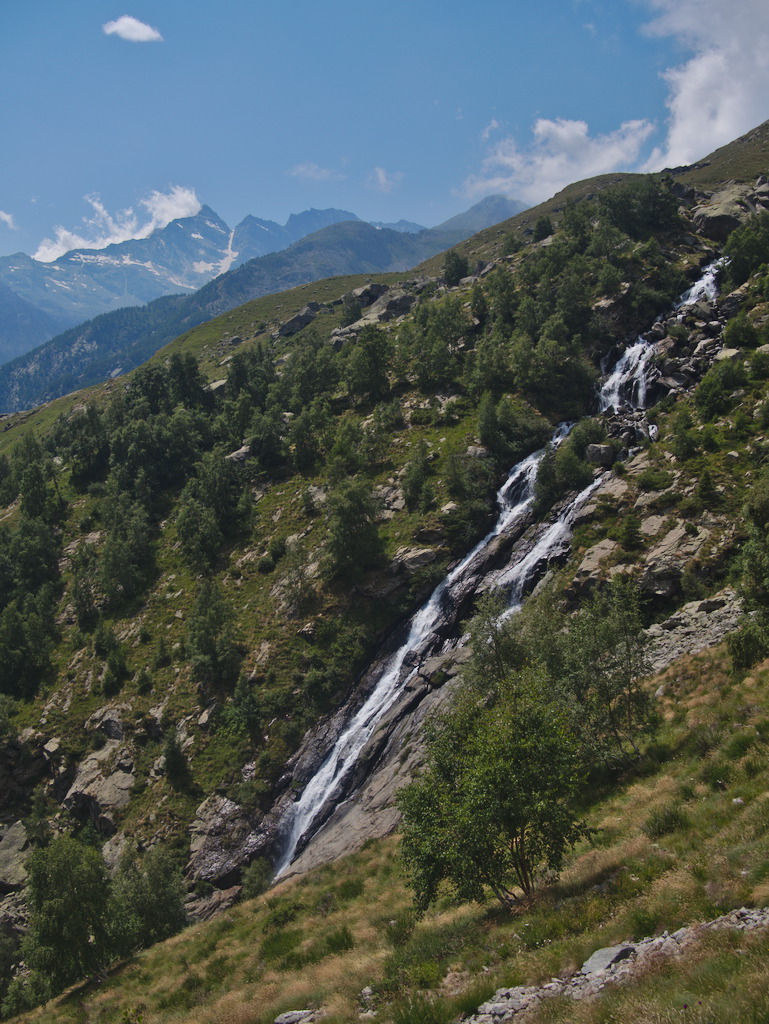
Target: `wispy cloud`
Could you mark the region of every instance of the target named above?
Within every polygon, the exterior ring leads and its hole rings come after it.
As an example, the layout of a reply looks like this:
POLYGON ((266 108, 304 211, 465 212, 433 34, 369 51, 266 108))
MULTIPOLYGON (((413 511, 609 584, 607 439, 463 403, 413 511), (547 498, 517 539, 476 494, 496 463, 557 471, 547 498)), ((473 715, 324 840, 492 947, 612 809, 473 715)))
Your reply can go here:
POLYGON ((103 249, 109 245, 133 239, 146 238, 154 231, 164 227, 174 219, 196 215, 202 206, 194 190, 180 186, 174 186, 167 192, 152 191, 148 197, 139 201, 145 212, 140 218, 131 207, 111 215, 97 194, 84 197, 93 212, 82 219, 81 227, 73 231, 60 226, 55 226, 53 239, 44 239, 32 257, 38 261, 50 262, 74 249, 103 249))
POLYGON ((487 142, 491 135, 500 128, 500 123, 493 117, 483 130, 481 134, 481 139, 487 142))
POLYGON ((662 73, 670 91, 666 103, 669 113, 665 143, 655 149, 646 167, 652 169, 692 162, 747 131, 769 117, 769 7, 764 0, 737 0, 727 5, 722 0, 645 0, 657 17, 646 27, 649 34, 674 38, 694 54, 685 62, 662 73))
POLYGON ((13 230, 16 230, 17 228, 13 215, 2 210, 0 210, 0 223, 13 230))
POLYGON ((290 176, 314 181, 339 180, 343 180, 344 175, 332 169, 322 167, 315 163, 309 162, 296 165, 287 172, 290 176))
POLYGON ((402 172, 387 172, 384 168, 377 166, 370 173, 367 179, 367 186, 387 194, 402 180, 404 176, 402 172))
POLYGON ((503 193, 533 204, 542 201, 575 180, 632 166, 638 161, 641 148, 652 132, 654 126, 647 120, 626 121, 616 130, 603 135, 591 136, 586 121, 560 119, 539 119, 534 123, 532 144, 522 148, 513 137, 506 137, 497 143, 483 162, 480 173, 465 180, 465 192, 468 197, 476 198, 493 193, 503 193))
POLYGON ((155 28, 129 15, 123 15, 117 19, 106 23, 102 27, 104 33, 108 35, 116 35, 120 38, 133 42, 149 42, 164 41, 161 33, 155 28))

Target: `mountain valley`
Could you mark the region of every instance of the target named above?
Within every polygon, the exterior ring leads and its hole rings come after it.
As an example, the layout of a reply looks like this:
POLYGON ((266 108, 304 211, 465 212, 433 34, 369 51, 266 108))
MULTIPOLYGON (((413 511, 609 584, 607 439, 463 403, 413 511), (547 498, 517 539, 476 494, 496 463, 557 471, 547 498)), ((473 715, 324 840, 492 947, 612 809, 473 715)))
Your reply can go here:
MULTIPOLYGON (((191 295, 156 298, 143 308, 103 314, 0 371, 6 414, 0 434, 0 973, 4 1015, 44 1021, 316 1021, 451 1024, 504 990, 556 985, 526 1021, 606 1020, 681 1019, 682 991, 705 1007, 696 1021, 767 1010, 762 936, 710 928, 686 936, 671 968, 654 965, 576 1005, 563 987, 594 951, 766 904, 769 683, 768 513, 769 325, 769 122, 692 166, 661 175, 608 175, 574 184, 548 202, 466 236, 472 221, 414 234, 347 219, 230 269, 191 295), (506 794, 527 788, 489 753, 520 741, 509 705, 550 721, 546 762, 562 784, 548 806, 553 821, 570 802, 561 855, 540 854, 534 881, 508 858, 509 897, 476 849, 442 854, 475 827, 460 803, 445 831, 420 777, 448 801, 504 782, 506 794), (45 964, 68 959, 43 928, 53 905, 42 881, 57 862, 96 880, 112 902, 94 910, 80 960, 58 972, 45 964), (480 757, 480 776, 453 775, 480 757), (493 904, 476 905, 481 877, 493 904)), ((531 764, 546 747, 544 732, 524 736, 531 764)), ((240 234, 257 239, 266 225, 248 217, 240 234)), ((514 813, 501 796, 491 827, 514 813)))

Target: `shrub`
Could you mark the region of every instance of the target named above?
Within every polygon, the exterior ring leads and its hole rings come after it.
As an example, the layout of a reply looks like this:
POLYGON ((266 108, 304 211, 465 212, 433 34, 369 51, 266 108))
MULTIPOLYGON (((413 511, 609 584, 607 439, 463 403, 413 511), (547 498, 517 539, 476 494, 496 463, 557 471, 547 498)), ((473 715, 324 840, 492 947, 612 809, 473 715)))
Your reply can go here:
POLYGON ((637 478, 637 484, 639 488, 644 491, 654 491, 663 490, 671 486, 673 482, 673 474, 667 470, 655 467, 649 467, 640 472, 637 478))
POLYGON ((242 877, 242 895, 244 899, 252 899, 264 893, 269 887, 273 871, 272 866, 266 858, 257 858, 244 869, 242 877))
POLYGON ((708 420, 727 411, 732 405, 731 395, 734 390, 744 386, 747 382, 744 368, 738 360, 724 360, 714 364, 707 372, 702 379, 694 394, 695 404, 702 418, 708 420))

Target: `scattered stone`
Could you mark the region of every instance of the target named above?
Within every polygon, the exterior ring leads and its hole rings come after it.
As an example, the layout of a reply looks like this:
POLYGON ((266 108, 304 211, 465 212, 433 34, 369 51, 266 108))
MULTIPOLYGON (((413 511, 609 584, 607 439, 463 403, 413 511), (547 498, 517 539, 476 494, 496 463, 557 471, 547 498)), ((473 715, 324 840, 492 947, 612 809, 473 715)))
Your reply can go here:
POLYGON ((614 945, 616 946, 602 948, 594 952, 588 960, 582 966, 580 973, 584 975, 605 971, 614 964, 632 955, 635 950, 633 945, 614 945))
POLYGON ((274 1024, 304 1024, 310 1024, 318 1019, 318 1011, 310 1009, 300 1010, 284 1012, 274 1019, 274 1024))
POLYGON ((671 935, 664 931, 662 935, 597 950, 583 965, 579 971, 564 979, 554 978, 544 985, 497 990, 492 999, 479 1006, 477 1012, 465 1019, 465 1024, 499 1024, 514 1020, 541 1001, 550 997, 566 995, 576 1000, 597 996, 607 985, 630 979, 636 971, 642 970, 649 963, 663 958, 680 956, 684 950, 707 931, 725 929, 750 930, 769 927, 769 909, 748 909, 743 907, 732 911, 713 921, 681 928, 671 935))

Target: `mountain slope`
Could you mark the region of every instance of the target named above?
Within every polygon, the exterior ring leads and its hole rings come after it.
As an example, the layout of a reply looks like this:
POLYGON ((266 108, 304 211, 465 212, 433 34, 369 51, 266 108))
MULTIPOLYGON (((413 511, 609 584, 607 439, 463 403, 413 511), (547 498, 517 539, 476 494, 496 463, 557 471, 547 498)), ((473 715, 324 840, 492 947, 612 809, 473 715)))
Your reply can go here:
POLYGON ((52 316, 22 298, 14 291, 0 282, 0 322, 2 326, 0 333, 0 364, 6 363, 35 345, 44 343, 47 339, 64 329, 66 322, 52 316))
POLYGON ((473 235, 484 229, 509 219, 527 208, 525 204, 517 200, 513 200, 501 195, 492 195, 483 199, 469 209, 435 226, 434 230, 443 231, 460 231, 473 235))
POLYGON ((0 368, 0 410, 9 411, 27 408, 104 378, 117 369, 125 371, 141 363, 178 334, 254 298, 330 276, 403 270, 456 241, 462 234, 428 231, 412 234, 376 228, 361 221, 349 221, 319 230, 280 252, 259 257, 216 278, 189 297, 163 297, 142 308, 119 309, 70 330, 0 368))
MULTIPOLYGON (((526 667, 525 688, 549 680, 552 699, 599 664, 597 655, 547 664, 537 659, 564 636, 619 574, 632 584, 644 625, 672 659, 722 638, 740 610, 728 581, 746 578, 758 613, 726 651, 674 667, 664 682, 642 691, 662 713, 659 734, 631 736, 641 754, 606 760, 604 702, 589 706, 599 728, 587 749, 581 811, 600 832, 578 849, 563 885, 544 886, 503 918, 444 903, 410 944, 414 920, 383 914, 331 939, 323 921, 373 881, 354 889, 321 875, 325 892, 270 904, 256 931, 236 911, 177 961, 184 980, 166 984, 169 959, 149 984, 145 956, 130 965, 143 1002, 130 1013, 196 1012, 212 990, 224 995, 241 962, 227 960, 235 921, 253 929, 243 981, 262 1015, 282 996, 329 1000, 321 973, 332 957, 379 931, 385 937, 338 1017, 356 1020, 363 981, 392 1019, 427 1019, 418 1001, 460 960, 474 976, 491 963, 523 981, 577 967, 602 939, 618 941, 765 898, 765 746, 768 734, 765 665, 738 675, 769 651, 769 602, 760 569, 767 563, 766 428, 769 416, 767 253, 753 249, 745 285, 724 278, 718 298, 706 288, 676 304, 723 248, 697 230, 694 202, 655 178, 631 177, 562 219, 545 245, 528 240, 514 254, 493 237, 469 243, 499 247, 479 277, 451 289, 415 276, 360 290, 361 320, 348 323, 353 304, 333 304, 334 280, 304 286, 302 296, 317 300, 312 325, 268 335, 258 320, 268 306, 285 321, 298 300, 261 299, 189 332, 129 377, 76 397, 52 425, 53 410, 8 419, 0 436, 0 486, 6 503, 0 621, 0 690, 5 690, 0 746, 0 812, 9 826, 0 843, 39 843, 47 828, 90 836, 93 823, 114 865, 132 840, 169 850, 185 868, 190 910, 201 918, 227 907, 285 847, 286 827, 338 739, 375 689, 389 658, 398 651, 393 715, 381 719, 306 835, 305 864, 319 851, 318 827, 355 808, 371 782, 378 826, 398 821, 391 795, 371 772, 384 766, 400 784, 424 759, 419 723, 457 687, 469 617, 484 591, 521 582, 514 601, 547 576, 525 630, 508 648, 488 644, 476 621, 477 649, 526 667), (595 386, 604 360, 625 367, 628 389, 605 388, 609 407, 599 413, 595 386), (515 465, 508 493, 518 512, 490 539, 495 493, 515 465), (453 587, 441 588, 414 635, 409 618, 484 536, 453 587), (565 418, 581 420, 568 439, 541 450, 565 418), (296 967, 316 986, 286 991, 285 978, 296 967), (633 367, 646 367, 647 409, 633 367), (47 417, 51 429, 37 446, 34 428, 47 417), (397 996, 418 1000, 398 1018, 397 996), (488 937, 499 926, 505 935, 490 951, 488 937)), ((1 912, 16 936, 23 922, 18 874, 1 912)), ((361 845, 370 833, 359 820, 343 831, 344 844, 361 845)), ((583 723, 568 705, 557 727, 583 723)), ((597 630, 576 630, 589 654, 597 630)), ((359 226, 341 225, 351 248, 359 226)), ((640 694, 637 662, 630 692, 640 694)), ((499 620, 484 602, 487 626, 499 620)))
POLYGON ((212 209, 204 205, 196 216, 177 219, 143 239, 133 239, 96 250, 74 250, 46 264, 21 253, 0 259, 0 283, 40 314, 35 328, 31 323, 28 330, 9 313, 7 320, 0 305, 0 337, 20 351, 26 351, 64 329, 109 311, 145 303, 169 294, 194 291, 213 278, 255 257, 283 249, 305 235, 338 222, 357 219, 355 214, 341 210, 310 210, 290 217, 285 226, 248 216, 232 231, 212 209), (41 324, 50 322, 54 327, 41 337, 41 324))

